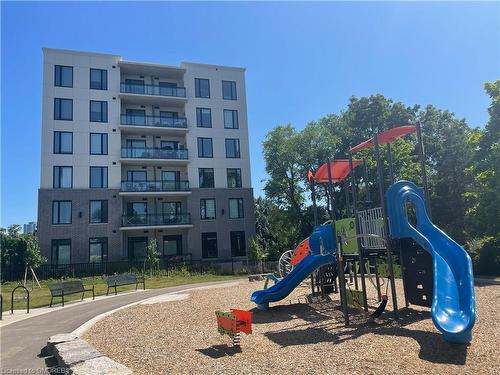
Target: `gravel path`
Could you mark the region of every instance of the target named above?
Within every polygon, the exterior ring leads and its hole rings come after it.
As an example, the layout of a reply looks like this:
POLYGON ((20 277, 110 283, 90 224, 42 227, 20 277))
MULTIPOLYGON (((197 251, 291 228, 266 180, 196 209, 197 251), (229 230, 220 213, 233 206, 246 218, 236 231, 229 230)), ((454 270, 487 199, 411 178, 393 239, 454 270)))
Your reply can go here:
MULTIPOLYGON (((354 374, 413 374, 417 373, 454 374, 464 373, 477 374, 500 374, 500 358, 496 351, 500 341, 500 285, 476 287, 477 310, 478 315, 471 346, 456 346, 446 343, 431 321, 428 309, 411 307, 400 312, 404 319, 396 324, 386 312, 376 323, 367 325, 363 315, 353 310, 352 326, 344 328, 337 294, 331 294, 333 302, 306 304, 304 299, 309 292, 308 288, 299 288, 285 300, 274 304, 268 312, 257 311, 249 300, 250 294, 264 285, 260 282, 244 282, 239 285, 209 290, 190 291, 188 299, 136 306, 115 313, 99 322, 83 336, 101 352, 141 374, 211 374, 215 373, 234 374, 259 374, 263 373, 294 374, 312 373, 317 374, 349 373, 354 374), (227 311, 231 308, 254 309, 253 335, 242 335, 242 353, 230 348, 231 338, 217 334, 214 310, 227 311)), ((375 306, 374 289, 369 285, 371 306, 375 306)))

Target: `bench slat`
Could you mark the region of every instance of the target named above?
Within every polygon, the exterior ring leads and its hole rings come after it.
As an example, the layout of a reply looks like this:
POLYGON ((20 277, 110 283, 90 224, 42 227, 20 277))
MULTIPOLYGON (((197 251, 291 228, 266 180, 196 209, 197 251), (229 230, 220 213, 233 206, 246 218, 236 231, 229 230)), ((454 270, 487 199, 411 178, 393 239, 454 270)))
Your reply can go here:
POLYGON ((55 284, 48 284, 48 287, 50 291, 52 296, 61 296, 63 290, 65 295, 70 294, 76 293, 83 292, 85 289, 82 282, 78 280, 74 281, 66 281, 55 284))
POLYGON ((134 274, 122 274, 120 275, 116 275, 106 276, 105 279, 108 286, 112 286, 116 285, 118 286, 123 285, 136 284, 138 280, 137 276, 134 274))

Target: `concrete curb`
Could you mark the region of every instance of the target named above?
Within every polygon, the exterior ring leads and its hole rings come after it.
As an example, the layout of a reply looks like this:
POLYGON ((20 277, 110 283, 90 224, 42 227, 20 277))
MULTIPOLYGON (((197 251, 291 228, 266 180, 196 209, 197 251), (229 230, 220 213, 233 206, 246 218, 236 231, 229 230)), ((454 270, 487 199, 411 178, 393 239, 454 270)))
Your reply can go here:
POLYGON ((50 337, 47 343, 47 352, 55 358, 59 367, 63 369, 68 369, 68 374, 83 375, 107 374, 126 375, 132 374, 132 370, 123 365, 116 362, 98 352, 94 347, 84 340, 73 334, 59 334, 50 337))

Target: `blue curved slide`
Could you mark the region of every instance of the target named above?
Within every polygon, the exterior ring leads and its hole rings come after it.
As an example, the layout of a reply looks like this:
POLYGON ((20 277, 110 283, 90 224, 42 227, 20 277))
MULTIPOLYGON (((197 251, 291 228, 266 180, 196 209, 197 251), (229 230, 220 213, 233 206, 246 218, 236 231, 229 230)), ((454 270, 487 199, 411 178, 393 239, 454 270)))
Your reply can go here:
POLYGON ((251 301, 255 302, 260 310, 267 310, 270 302, 275 302, 287 297, 299 284, 313 272, 320 267, 328 264, 336 262, 335 256, 330 253, 323 255, 310 255, 304 258, 295 268, 276 284, 267 289, 255 291, 251 297, 251 301))
POLYGON ((433 257, 434 280, 433 300, 431 310, 432 318, 435 325, 443 334, 445 340, 455 343, 469 343, 472 338, 472 331, 476 318, 476 313, 472 266, 471 259, 465 250, 431 222, 426 211, 423 190, 410 181, 399 181, 391 186, 386 193, 389 221, 390 234, 392 238, 412 238, 433 257), (407 200, 414 204, 416 211, 416 227, 410 224, 405 213, 405 207, 407 200))

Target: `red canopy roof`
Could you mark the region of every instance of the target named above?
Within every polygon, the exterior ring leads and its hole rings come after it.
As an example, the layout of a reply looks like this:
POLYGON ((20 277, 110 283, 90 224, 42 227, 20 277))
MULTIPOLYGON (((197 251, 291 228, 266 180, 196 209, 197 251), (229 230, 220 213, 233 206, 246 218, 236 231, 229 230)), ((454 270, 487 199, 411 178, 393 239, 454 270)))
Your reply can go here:
MULTIPOLYGON (((380 144, 391 143, 395 141, 401 137, 416 131, 416 125, 405 125, 399 127, 393 128, 378 134, 378 143, 380 144)), ((374 146, 373 137, 365 141, 350 149, 352 153, 363 150, 363 149, 370 148, 374 146)))
MULTIPOLYGON (((351 170, 349 164, 349 160, 345 159, 336 160, 330 161, 330 167, 331 175, 333 182, 339 182, 345 179, 349 174, 351 170)), ((327 163, 325 163, 319 167, 314 176, 315 182, 320 183, 328 183, 328 167, 327 163)), ((353 160, 353 168, 355 168, 363 162, 359 160, 353 160)))

